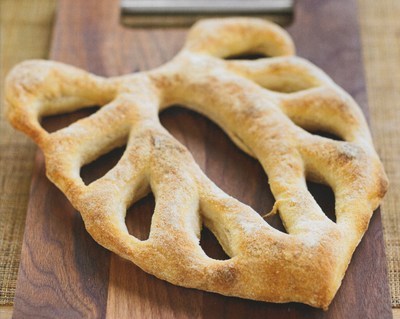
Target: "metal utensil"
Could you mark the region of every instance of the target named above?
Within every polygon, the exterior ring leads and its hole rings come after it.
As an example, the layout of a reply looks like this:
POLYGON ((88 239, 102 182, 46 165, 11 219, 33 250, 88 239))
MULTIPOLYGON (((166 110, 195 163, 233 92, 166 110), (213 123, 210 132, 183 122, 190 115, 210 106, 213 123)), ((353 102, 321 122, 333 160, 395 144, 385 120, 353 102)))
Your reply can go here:
POLYGON ((293 10, 294 0, 121 0, 121 17, 122 23, 129 26, 144 27, 173 27, 186 26, 190 25, 200 18, 211 17, 236 16, 254 16, 266 18, 283 25, 291 21, 293 10))

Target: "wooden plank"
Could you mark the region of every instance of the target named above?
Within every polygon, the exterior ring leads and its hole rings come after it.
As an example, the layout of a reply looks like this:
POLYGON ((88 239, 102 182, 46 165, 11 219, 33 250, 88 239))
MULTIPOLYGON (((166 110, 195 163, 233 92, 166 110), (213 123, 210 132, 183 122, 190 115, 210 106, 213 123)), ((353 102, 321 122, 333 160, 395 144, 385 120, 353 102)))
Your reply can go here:
MULTIPOLYGON (((72 318, 76 317, 141 318, 283 318, 391 318, 380 215, 378 211, 371 220, 370 227, 354 256, 338 294, 327 312, 295 303, 279 305, 226 297, 215 294, 178 287, 159 280, 98 246, 85 231, 81 219, 64 197, 44 176, 43 158, 39 152, 32 187, 17 290, 14 316, 18 318, 27 316, 72 318)), ((72 7, 68 0, 60 0, 51 58, 82 67, 98 74, 111 76, 155 67, 171 59, 184 42, 184 29, 154 30, 127 30, 118 25, 119 12, 118 1, 78 0, 72 7)), ((296 21, 289 29, 299 49, 299 54, 318 64, 357 99, 367 113, 354 1, 332 1, 303 0, 298 2, 296 21)), ((263 213, 272 208, 273 200, 267 186, 267 178, 256 161, 241 153, 218 127, 198 114, 175 107, 161 114, 162 123, 188 147, 201 167, 222 189, 263 213)), ((153 203, 150 197, 131 208, 126 221, 131 232, 145 237, 153 203)), ((97 163, 99 167, 88 168, 89 174, 98 174, 110 159, 119 157, 115 154, 97 163)), ((217 253, 212 237, 205 235, 203 247, 213 247, 209 253, 217 253)), ((58 118, 51 125, 59 125, 72 119, 58 118)), ((330 193, 322 191, 321 201, 328 201, 330 193)), ((279 228, 279 221, 275 219, 274 224, 279 228)))

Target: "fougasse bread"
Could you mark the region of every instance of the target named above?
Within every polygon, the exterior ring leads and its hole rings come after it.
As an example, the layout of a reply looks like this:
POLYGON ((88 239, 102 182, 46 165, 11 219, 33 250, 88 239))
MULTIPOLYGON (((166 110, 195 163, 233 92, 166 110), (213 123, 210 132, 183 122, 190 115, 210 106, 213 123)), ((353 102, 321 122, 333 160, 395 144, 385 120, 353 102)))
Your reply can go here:
POLYGON ((386 192, 388 183, 381 163, 374 149, 364 116, 355 101, 323 72, 311 63, 294 55, 294 45, 288 34, 278 26, 266 21, 250 18, 203 19, 192 27, 183 48, 173 60, 156 69, 119 77, 104 78, 58 62, 37 60, 24 62, 16 66, 7 77, 6 86, 7 116, 13 126, 27 134, 39 145, 45 156, 47 176, 68 198, 74 207, 81 213, 87 230, 99 244, 134 263, 147 272, 176 285, 261 301, 280 303, 295 301, 327 309, 340 285, 353 253, 367 228, 371 217, 386 192), (253 209, 225 193, 212 182, 197 165, 187 148, 177 141, 160 123, 158 115, 161 110, 176 104, 183 105, 206 116, 223 128, 240 149, 260 161, 268 176, 271 189, 276 201, 272 213, 279 213, 287 233, 281 232, 272 227, 253 209), (154 193, 156 203, 149 238, 142 241, 129 234, 125 222, 126 208, 150 192, 154 193), (102 177, 86 186, 79 175, 81 167, 113 149, 127 143, 126 150, 116 166, 102 177), (70 112, 92 105, 102 106, 97 112, 53 133, 49 133, 40 126, 40 117, 70 112), (306 179, 329 185, 335 193, 336 222, 330 221, 308 190, 306 179), (199 244, 200 231, 203 224, 212 231, 230 258, 226 260, 216 260, 207 256, 199 244), (268 56, 257 60, 229 60, 224 58, 244 53, 256 53, 268 56), (342 140, 336 140, 309 133, 315 130, 322 130, 339 136, 342 140))

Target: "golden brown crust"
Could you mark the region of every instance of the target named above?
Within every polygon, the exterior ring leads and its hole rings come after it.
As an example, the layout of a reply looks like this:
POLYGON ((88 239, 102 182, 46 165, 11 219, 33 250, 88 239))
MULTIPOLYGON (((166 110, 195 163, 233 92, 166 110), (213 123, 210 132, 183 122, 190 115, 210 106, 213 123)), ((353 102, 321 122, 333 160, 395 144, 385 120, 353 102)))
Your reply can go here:
POLYGON ((51 61, 27 61, 14 68, 7 78, 6 93, 9 120, 16 127, 32 137, 44 151, 48 178, 58 186, 81 213, 88 231, 101 245, 130 260, 147 272, 175 284, 251 299, 275 302, 295 301, 326 309, 336 293, 355 249, 367 228, 371 216, 387 190, 387 179, 375 150, 363 115, 356 103, 324 73, 309 62, 294 56, 294 46, 288 35, 276 25, 257 19, 231 18, 201 21, 193 27, 182 51, 169 63, 152 71, 109 79, 98 77, 73 67, 51 61), (288 234, 281 233, 270 226, 252 209, 223 192, 200 170, 188 150, 173 138, 159 123, 158 114, 159 110, 176 103, 185 105, 207 116, 221 126, 241 149, 260 161, 268 175, 278 210, 288 234), (127 207, 152 189, 156 202, 149 239, 142 242, 128 233, 124 220, 127 207), (80 167, 126 141, 128 146, 119 163, 103 177, 86 186, 80 178, 80 167), (41 116, 68 112, 94 104, 105 105, 96 113, 52 134, 47 133, 38 123, 41 116), (330 221, 307 190, 306 177, 330 185, 335 193, 337 223, 330 221), (231 259, 222 261, 209 258, 198 244, 202 222, 213 231, 231 259), (250 52, 262 53, 273 57, 254 61, 224 61, 223 57, 250 52), (303 129, 324 129, 341 137, 345 141, 337 141, 311 134, 303 129))

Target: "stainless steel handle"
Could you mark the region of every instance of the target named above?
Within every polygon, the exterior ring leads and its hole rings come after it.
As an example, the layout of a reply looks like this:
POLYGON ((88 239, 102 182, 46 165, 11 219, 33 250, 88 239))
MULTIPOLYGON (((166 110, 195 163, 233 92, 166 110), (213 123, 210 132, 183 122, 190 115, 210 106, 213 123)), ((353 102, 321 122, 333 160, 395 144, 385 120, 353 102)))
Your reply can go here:
POLYGON ((293 12, 294 0, 121 0, 121 20, 124 25, 136 27, 177 27, 188 26, 197 20, 202 18, 206 18, 211 16, 218 17, 233 15, 238 16, 255 16, 269 19, 279 24, 284 25, 289 23, 293 12))
POLYGON ((132 14, 136 15, 147 14, 175 14, 203 15, 206 14, 218 15, 241 14, 280 14, 291 13, 293 9, 293 0, 208 0, 121 0, 122 14, 132 14))

